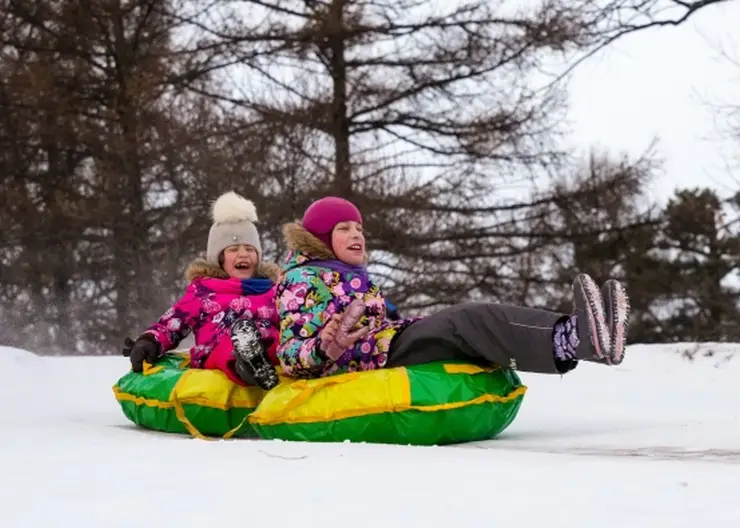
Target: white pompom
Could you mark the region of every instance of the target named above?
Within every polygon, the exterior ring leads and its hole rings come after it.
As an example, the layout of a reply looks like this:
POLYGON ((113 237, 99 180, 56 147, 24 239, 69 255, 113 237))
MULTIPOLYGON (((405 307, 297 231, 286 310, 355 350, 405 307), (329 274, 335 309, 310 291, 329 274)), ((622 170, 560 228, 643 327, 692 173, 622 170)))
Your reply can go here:
POLYGON ((256 208, 253 202, 243 197, 232 191, 223 194, 214 202, 212 212, 213 219, 215 223, 231 223, 243 221, 248 221, 254 223, 258 221, 256 208))

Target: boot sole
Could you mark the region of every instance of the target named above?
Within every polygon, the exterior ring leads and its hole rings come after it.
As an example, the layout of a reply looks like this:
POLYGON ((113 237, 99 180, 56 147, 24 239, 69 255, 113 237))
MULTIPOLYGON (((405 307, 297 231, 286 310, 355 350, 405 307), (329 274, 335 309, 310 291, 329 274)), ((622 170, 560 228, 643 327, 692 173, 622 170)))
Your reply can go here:
POLYGON ((609 362, 613 365, 620 365, 624 359, 626 347, 626 332, 629 320, 630 309, 629 298, 622 284, 614 279, 609 279, 604 286, 605 293, 604 300, 611 317, 609 324, 611 339, 609 350, 609 362))
POLYGON ((259 331, 251 321, 242 319, 233 323, 231 330, 231 338, 237 360, 237 364, 252 376, 259 387, 265 390, 269 390, 277 385, 279 381, 275 368, 269 361, 266 355, 259 331))
POLYGON ((599 288, 590 276, 586 274, 578 274, 574 284, 574 306, 576 313, 585 313, 594 353, 594 359, 601 361, 609 361, 608 353, 612 339, 608 329, 605 316, 603 299, 599 288))

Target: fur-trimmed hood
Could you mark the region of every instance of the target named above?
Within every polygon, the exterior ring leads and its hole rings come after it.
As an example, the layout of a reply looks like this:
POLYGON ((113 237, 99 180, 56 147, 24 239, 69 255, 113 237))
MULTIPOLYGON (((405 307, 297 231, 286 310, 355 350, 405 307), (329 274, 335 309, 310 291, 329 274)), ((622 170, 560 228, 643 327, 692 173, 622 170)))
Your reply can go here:
MULTIPOLYGON (((190 263, 187 268, 185 273, 185 277, 188 283, 192 282, 195 278, 215 278, 228 279, 229 275, 219 266, 216 266, 208 262, 203 258, 197 258, 190 263)), ((259 264, 255 277, 271 279, 275 283, 280 281, 282 273, 280 266, 274 263, 264 261, 259 264)))
POLYGON ((319 239, 304 228, 299 221, 286 224, 283 227, 284 239, 287 247, 290 251, 300 253, 311 260, 333 260, 337 258, 333 251, 329 248, 319 239))
MULTIPOLYGON (((338 260, 334 252, 324 244, 321 240, 304 228, 300 222, 298 221, 283 225, 283 234, 286 245, 290 252, 286 260, 286 269, 288 269, 305 264, 307 262, 317 260, 338 260)), ((367 254, 365 256, 365 265, 367 265, 368 259, 367 254)))

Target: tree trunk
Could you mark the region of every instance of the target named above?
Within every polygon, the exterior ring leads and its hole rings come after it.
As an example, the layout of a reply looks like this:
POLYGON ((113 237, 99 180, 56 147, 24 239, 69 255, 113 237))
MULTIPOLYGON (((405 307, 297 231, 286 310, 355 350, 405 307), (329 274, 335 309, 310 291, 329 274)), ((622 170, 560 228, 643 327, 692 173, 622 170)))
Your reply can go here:
POLYGON ((328 27, 327 36, 333 86, 331 121, 331 130, 335 145, 335 162, 334 191, 337 195, 350 199, 352 194, 352 179, 350 159, 350 125, 347 113, 347 72, 345 58, 344 18, 343 11, 347 0, 335 0, 330 7, 327 23, 328 27))

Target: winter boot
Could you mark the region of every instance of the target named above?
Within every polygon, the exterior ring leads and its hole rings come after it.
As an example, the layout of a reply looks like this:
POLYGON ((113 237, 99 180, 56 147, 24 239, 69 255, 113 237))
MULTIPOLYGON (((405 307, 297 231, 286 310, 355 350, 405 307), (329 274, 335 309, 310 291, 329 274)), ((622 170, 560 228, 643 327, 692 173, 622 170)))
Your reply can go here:
POLYGON ((611 361, 610 352, 612 338, 606 320, 603 299, 598 287, 589 275, 582 273, 575 278, 573 285, 573 309, 576 320, 579 341, 575 351, 575 359, 607 364, 611 361))
MULTIPOLYGON (((338 331, 338 335, 344 336, 351 333, 358 322, 364 315, 366 310, 366 306, 363 300, 359 299, 354 299, 347 307, 343 313, 343 317, 338 331)), ((341 341, 345 339, 340 339, 341 341)))
POLYGON ((604 300, 606 322, 611 337, 608 355, 610 365, 617 365, 621 364, 624 358, 626 346, 626 336, 628 324, 630 308, 629 298, 622 284, 614 279, 608 279, 602 287, 602 296, 604 300))
POLYGON ((366 306, 363 300, 359 299, 354 299, 346 308, 342 315, 342 319, 334 339, 328 346, 326 351, 329 356, 335 359, 339 358, 349 346, 348 343, 358 336, 360 337, 368 332, 370 328, 366 327, 354 330, 355 327, 359 321, 365 314, 366 306))
POLYGON ((254 322, 248 319, 239 319, 232 324, 231 331, 231 337, 236 358, 235 370, 241 379, 247 383, 255 383, 264 390, 270 390, 278 384, 279 380, 276 370, 267 357, 260 333, 254 322))

